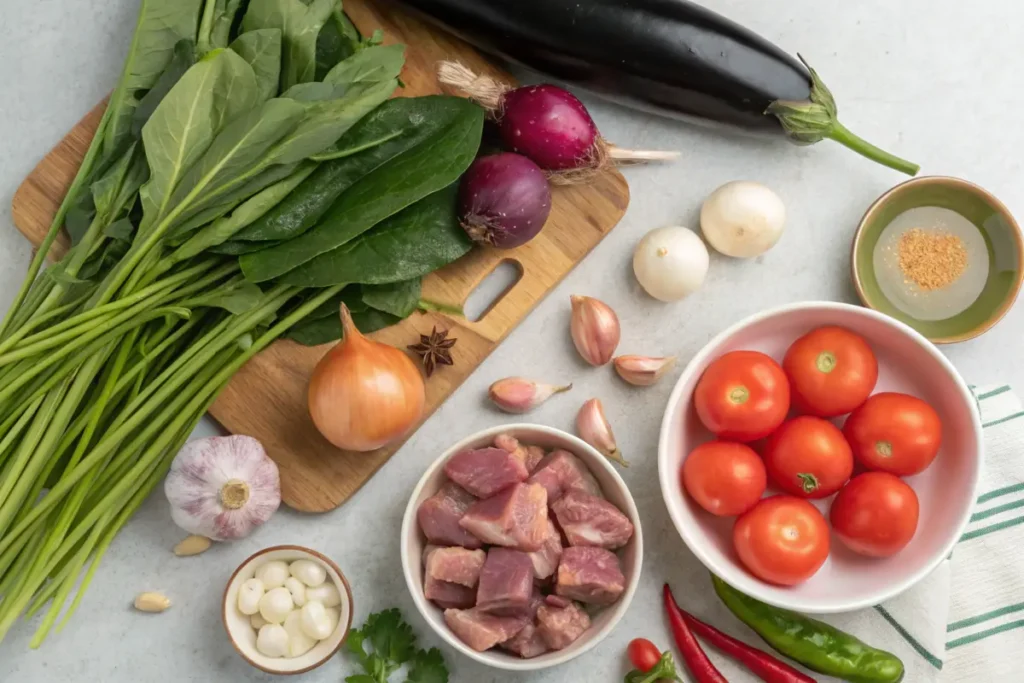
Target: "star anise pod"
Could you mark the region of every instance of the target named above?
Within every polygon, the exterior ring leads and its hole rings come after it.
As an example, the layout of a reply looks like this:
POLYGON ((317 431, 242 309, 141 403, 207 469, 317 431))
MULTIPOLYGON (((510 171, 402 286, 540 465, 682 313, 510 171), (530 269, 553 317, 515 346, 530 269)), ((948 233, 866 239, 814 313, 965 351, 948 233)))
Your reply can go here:
POLYGON ((420 335, 420 343, 407 347, 420 356, 422 360, 425 373, 428 378, 432 375, 437 365, 453 365, 454 363, 451 353, 451 348, 457 343, 457 338, 447 338, 448 330, 438 331, 435 325, 430 335, 420 335))

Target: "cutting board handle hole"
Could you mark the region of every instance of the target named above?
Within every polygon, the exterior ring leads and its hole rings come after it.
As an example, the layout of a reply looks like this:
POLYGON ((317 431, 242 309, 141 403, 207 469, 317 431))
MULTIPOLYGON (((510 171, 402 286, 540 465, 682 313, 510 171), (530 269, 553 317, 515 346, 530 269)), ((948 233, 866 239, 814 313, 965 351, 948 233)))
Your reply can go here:
POLYGON ((476 322, 484 318, 515 286, 522 278, 524 271, 523 266, 514 259, 506 258, 496 264, 493 270, 483 278, 474 290, 468 296, 464 305, 464 315, 469 321, 476 322))

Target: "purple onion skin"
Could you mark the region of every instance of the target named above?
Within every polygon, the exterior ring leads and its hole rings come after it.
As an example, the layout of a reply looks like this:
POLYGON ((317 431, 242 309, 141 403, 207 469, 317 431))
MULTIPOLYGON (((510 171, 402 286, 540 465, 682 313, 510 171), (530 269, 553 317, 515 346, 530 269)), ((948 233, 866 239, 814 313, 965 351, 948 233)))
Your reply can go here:
POLYGON ((591 164, 598 133, 596 125, 581 101, 565 89, 548 84, 518 88, 506 93, 502 101, 501 132, 506 147, 531 159, 544 169, 553 171, 580 168, 591 164))
POLYGON ((504 249, 513 248, 526 243, 541 231, 549 215, 551 207, 551 193, 546 176, 536 163, 524 156, 512 152, 480 157, 470 167, 461 180, 459 200, 459 212, 462 226, 474 242, 504 249))

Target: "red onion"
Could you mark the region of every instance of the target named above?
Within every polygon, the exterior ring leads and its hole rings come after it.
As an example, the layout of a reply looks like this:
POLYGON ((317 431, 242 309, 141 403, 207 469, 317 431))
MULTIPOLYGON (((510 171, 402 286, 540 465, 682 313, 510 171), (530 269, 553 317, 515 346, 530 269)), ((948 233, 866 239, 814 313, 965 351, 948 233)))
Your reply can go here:
POLYGON ((441 83, 463 93, 490 111, 492 116, 499 122, 503 143, 512 150, 528 157, 550 173, 552 183, 569 184, 585 181, 610 161, 626 163, 677 158, 677 152, 625 150, 611 145, 600 136, 595 123, 581 101, 565 89, 547 84, 510 89, 505 85, 485 76, 480 76, 457 62, 442 62, 438 68, 438 77, 441 83))
POLYGON ((551 194, 547 179, 542 170, 527 157, 512 153, 502 153, 478 158, 463 176, 460 187, 459 210, 462 226, 473 241, 499 248, 514 248, 526 243, 540 232, 548 217, 551 207, 551 194))

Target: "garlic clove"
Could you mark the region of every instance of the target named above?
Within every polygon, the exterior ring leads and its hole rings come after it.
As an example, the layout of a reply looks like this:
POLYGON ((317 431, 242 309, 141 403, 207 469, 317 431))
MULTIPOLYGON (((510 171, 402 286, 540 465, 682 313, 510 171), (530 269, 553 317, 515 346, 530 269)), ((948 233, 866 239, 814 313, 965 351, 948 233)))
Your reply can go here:
POLYGON ((315 600, 309 601, 301 608, 301 627, 303 632, 310 637, 321 641, 331 635, 332 630, 331 620, 327 613, 323 604, 315 600))
POLYGON ((159 593, 153 592, 145 592, 140 594, 134 599, 134 608, 143 612, 156 613, 163 612, 171 606, 171 602, 169 598, 159 593))
POLYGON ((257 631, 265 625, 269 624, 258 612, 250 616, 250 623, 253 628, 257 631))
POLYGON ((299 580, 305 585, 309 587, 315 587, 324 583, 327 575, 326 569, 319 563, 309 560, 306 559, 293 561, 289 567, 290 575, 299 580))
POLYGON ((284 657, 288 655, 289 649, 289 638, 287 633, 281 624, 270 623, 261 627, 257 635, 256 646, 258 651, 262 654, 268 657, 284 657))
POLYGON ((253 615, 259 613, 259 605, 261 600, 265 594, 265 587, 260 580, 254 578, 244 581, 239 589, 238 596, 238 607, 240 612, 245 615, 253 615))
POLYGON ((289 649, 288 656, 294 658, 302 655, 309 651, 317 644, 318 640, 311 637, 302 629, 302 616, 300 610, 293 610, 286 618, 283 626, 289 637, 289 641, 288 645, 289 649))
POLYGON ((618 316, 608 305, 592 297, 574 295, 570 297, 572 305, 571 334, 576 348, 585 361, 595 366, 604 365, 610 361, 620 340, 621 332, 618 316))
POLYGON ((340 594, 336 586, 331 583, 326 583, 322 585, 312 588, 308 588, 306 592, 306 601, 318 601, 325 607, 335 607, 341 604, 341 599, 340 594))
POLYGON ((203 553, 211 547, 212 542, 209 538, 199 535, 190 535, 175 546, 174 551, 175 555, 181 557, 194 556, 203 553))
POLYGON ((282 623, 295 606, 291 594, 286 587, 278 587, 270 590, 259 600, 259 612, 264 619, 272 624, 278 624, 282 623))
POLYGON ((288 564, 285 561, 276 560, 269 561, 257 567, 254 573, 254 578, 262 582, 262 583, 267 590, 284 586, 286 580, 290 575, 288 564))
POLYGON ((334 634, 340 622, 340 609, 336 607, 326 607, 325 611, 330 621, 330 633, 334 634))
POLYGON ((284 586, 291 594, 294 605, 301 608, 306 602, 306 592, 307 588, 305 584, 293 576, 286 579, 284 586))
POLYGON ((490 387, 488 393, 490 399, 497 407, 506 412, 516 414, 528 412, 542 403, 555 394, 568 391, 572 388, 571 384, 561 386, 539 382, 519 377, 509 377, 494 382, 490 387))
POLYGON ((613 361, 615 370, 622 379, 631 384, 638 386, 649 386, 654 384, 674 366, 676 357, 650 357, 634 355, 617 356, 613 361))
POLYGON ((604 413, 602 404, 599 399, 593 398, 584 403, 579 412, 576 419, 577 432, 582 439, 598 450, 608 458, 624 467, 628 467, 628 463, 622 456, 617 446, 612 429, 604 413))

